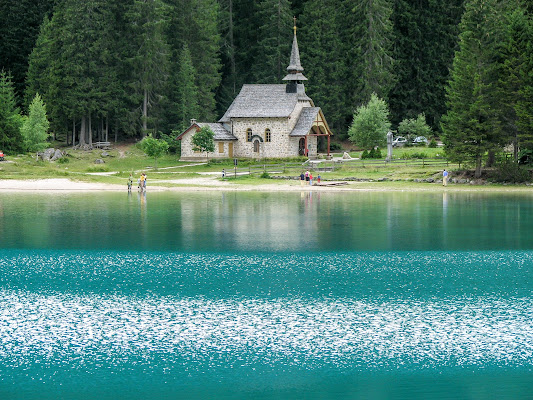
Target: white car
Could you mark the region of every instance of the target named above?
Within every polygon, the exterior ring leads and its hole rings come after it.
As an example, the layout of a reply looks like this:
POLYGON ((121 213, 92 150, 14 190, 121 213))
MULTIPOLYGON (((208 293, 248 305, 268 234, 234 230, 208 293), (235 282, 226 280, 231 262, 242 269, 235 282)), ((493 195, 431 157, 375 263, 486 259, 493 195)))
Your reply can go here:
POLYGON ((428 142, 427 138, 423 136, 418 136, 420 137, 416 137, 413 141, 414 144, 427 144, 428 142))
POLYGON ((400 147, 404 146, 407 142, 407 140, 405 137, 399 136, 393 140, 392 145, 394 147, 400 147))

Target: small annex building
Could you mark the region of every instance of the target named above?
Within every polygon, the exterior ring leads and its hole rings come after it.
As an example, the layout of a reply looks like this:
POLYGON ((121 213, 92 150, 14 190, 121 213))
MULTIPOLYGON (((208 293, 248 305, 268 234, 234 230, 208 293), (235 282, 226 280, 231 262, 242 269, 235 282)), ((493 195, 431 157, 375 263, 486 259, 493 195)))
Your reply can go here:
POLYGON ((191 125, 176 138, 181 141, 181 161, 195 161, 210 158, 283 158, 303 155, 312 158, 317 158, 319 138, 323 141, 329 155, 331 131, 320 107, 316 107, 312 99, 306 95, 304 83, 307 79, 303 74, 303 69, 301 65, 295 26, 290 62, 287 76, 283 78, 286 84, 245 84, 223 116, 217 123, 191 121, 191 125), (208 154, 193 151, 192 136, 204 126, 209 126, 214 133, 215 152, 208 154))

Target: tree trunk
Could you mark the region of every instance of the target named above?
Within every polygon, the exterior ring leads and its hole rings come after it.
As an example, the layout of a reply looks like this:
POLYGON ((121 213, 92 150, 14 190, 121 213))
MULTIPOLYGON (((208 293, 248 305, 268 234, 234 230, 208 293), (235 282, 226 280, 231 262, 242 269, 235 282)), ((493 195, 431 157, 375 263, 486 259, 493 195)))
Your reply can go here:
POLYGON ((148 97, 148 93, 146 89, 144 90, 143 107, 142 116, 143 130, 142 135, 143 139, 146 135, 147 129, 147 117, 148 97))
POLYGON ((105 127, 105 141, 108 142, 109 140, 108 133, 109 135, 109 120, 108 116, 106 116, 105 127))
POLYGON ((487 167, 489 168, 493 166, 495 162, 495 154, 494 150, 489 150, 488 152, 488 156, 486 166, 487 167))
POLYGON ((82 116, 81 120, 81 124, 79 138, 79 145, 85 144, 86 142, 86 116, 82 116))
POLYGON ((92 127, 92 121, 91 114, 89 114, 88 134, 88 143, 91 147, 92 145, 92 138, 93 134, 92 127))
POLYGON ((480 178, 481 176, 482 158, 481 156, 478 156, 476 160, 475 178, 480 178))
POLYGON ((76 120, 77 119, 73 118, 72 133, 72 145, 74 148, 76 141, 76 120))

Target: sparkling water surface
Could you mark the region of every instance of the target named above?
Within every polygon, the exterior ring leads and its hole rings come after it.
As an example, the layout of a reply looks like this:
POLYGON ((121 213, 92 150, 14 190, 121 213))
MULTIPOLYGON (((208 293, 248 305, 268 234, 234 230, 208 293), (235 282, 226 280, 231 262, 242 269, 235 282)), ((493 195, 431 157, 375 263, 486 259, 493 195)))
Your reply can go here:
POLYGON ((53 398, 233 398, 298 399, 302 398, 449 399, 533 399, 533 194, 426 193, 226 193, 149 194, 19 195, 2 195, 0 205, 0 398, 32 399, 53 398))

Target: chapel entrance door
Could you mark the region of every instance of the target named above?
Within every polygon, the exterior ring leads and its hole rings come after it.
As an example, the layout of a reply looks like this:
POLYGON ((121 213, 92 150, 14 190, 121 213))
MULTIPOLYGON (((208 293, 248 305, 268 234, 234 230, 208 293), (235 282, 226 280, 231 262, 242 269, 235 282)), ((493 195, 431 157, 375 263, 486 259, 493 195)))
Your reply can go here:
POLYGON ((299 148, 298 153, 300 156, 305 155, 305 139, 303 138, 302 137, 299 141, 299 148))

